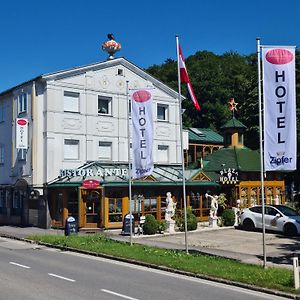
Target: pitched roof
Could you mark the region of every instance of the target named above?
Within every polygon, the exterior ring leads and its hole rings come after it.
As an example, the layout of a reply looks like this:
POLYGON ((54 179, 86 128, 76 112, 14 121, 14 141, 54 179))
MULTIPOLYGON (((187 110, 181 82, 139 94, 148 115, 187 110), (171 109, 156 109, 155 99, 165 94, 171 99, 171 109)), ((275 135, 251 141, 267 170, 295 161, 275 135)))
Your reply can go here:
POLYGON ((240 171, 245 172, 260 172, 260 155, 258 151, 252 150, 246 147, 241 148, 233 147, 229 147, 227 148, 223 148, 218 150, 211 154, 207 155, 204 159, 206 163, 204 166, 204 171, 209 177, 209 173, 206 172, 217 172, 224 168, 233 168, 240 171))
MULTIPOLYGON (((161 90, 168 94, 174 98, 178 98, 178 92, 169 87, 165 84, 134 64, 122 57, 113 59, 86 65, 58 71, 50 73, 43 74, 9 89, 2 92, 0 92, 0 96, 8 93, 15 89, 15 88, 20 87, 33 81, 43 80, 43 81, 60 79, 68 77, 82 74, 86 72, 95 70, 99 70, 116 66, 121 65, 123 66, 144 79, 152 83, 154 87, 156 87, 161 90)), ((183 100, 186 98, 182 96, 183 100)))
POLYGON ((209 128, 188 128, 189 137, 189 141, 192 142, 203 143, 222 144, 223 144, 223 138, 221 135, 209 128))
POLYGON ((234 117, 233 118, 229 120, 226 124, 221 127, 221 129, 233 128, 237 128, 246 129, 247 127, 242 123, 234 117))

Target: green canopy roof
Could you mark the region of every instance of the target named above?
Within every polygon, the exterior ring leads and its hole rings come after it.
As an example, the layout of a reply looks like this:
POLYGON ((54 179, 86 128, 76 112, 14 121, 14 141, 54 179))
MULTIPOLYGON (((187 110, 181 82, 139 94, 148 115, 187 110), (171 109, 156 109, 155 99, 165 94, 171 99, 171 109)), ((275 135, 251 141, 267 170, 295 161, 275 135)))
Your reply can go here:
POLYGON ((208 144, 223 144, 223 138, 222 136, 211 129, 209 128, 188 128, 189 140, 189 142, 203 143, 208 144))
POLYGON ((246 147, 241 148, 235 147, 230 147, 226 148, 223 148, 205 157, 204 172, 209 176, 209 172, 217 172, 222 169, 227 168, 233 168, 242 172, 260 172, 260 156, 259 152, 250 149, 246 147))
POLYGON ((247 127, 242 123, 234 117, 233 118, 226 123, 226 124, 221 127, 221 129, 238 128, 242 129, 246 129, 247 127))
MULTIPOLYGON (((101 162, 94 161, 86 164, 75 169, 69 170, 70 172, 65 171, 66 176, 59 176, 52 181, 48 183, 48 187, 76 186, 80 186, 85 179, 91 180, 92 179, 99 181, 101 186, 112 187, 124 187, 128 186, 128 164, 124 164, 101 162)), ((178 186, 182 185, 182 169, 181 165, 155 165, 151 176, 131 181, 134 186, 178 186)), ((203 176, 197 176, 203 173, 202 169, 190 169, 185 171, 185 181, 187 186, 199 185, 200 186, 218 186, 218 184, 210 180, 210 178, 203 174, 203 176)))

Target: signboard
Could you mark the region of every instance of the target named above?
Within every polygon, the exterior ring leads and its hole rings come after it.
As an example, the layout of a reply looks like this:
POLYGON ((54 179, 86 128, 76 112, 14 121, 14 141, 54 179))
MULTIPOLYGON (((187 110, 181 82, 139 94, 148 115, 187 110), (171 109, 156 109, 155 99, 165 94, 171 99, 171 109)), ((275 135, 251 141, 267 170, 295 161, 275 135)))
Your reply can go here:
POLYGON ((266 171, 288 171, 295 170, 297 165, 296 161, 297 155, 296 144, 297 146, 296 121, 296 99, 295 76, 295 47, 273 47, 264 46, 262 51, 263 71, 264 129, 264 163, 266 171))
POLYGON ((152 107, 153 99, 152 94, 150 90, 143 89, 141 90, 137 90, 132 93, 131 97, 132 113, 131 111, 132 123, 132 178, 140 178, 151 175, 154 167, 153 162, 153 122, 152 107))
POLYGON ((23 118, 17 118, 16 121, 16 148, 19 149, 27 149, 28 147, 28 120, 23 118))
POLYGON ((233 168, 227 168, 229 169, 224 169, 220 171, 220 175, 219 181, 223 184, 236 184, 238 181, 238 171, 233 168))
POLYGON ((100 182, 96 180, 84 180, 82 183, 82 187, 91 189, 96 188, 98 188, 100 186, 100 182))
POLYGON ((106 168, 100 169, 102 168, 95 169, 89 168, 83 169, 84 168, 80 169, 62 169, 61 168, 59 177, 65 177, 65 176, 70 177, 74 177, 78 176, 81 177, 100 177, 119 176, 124 177, 128 176, 128 169, 122 168, 106 168))

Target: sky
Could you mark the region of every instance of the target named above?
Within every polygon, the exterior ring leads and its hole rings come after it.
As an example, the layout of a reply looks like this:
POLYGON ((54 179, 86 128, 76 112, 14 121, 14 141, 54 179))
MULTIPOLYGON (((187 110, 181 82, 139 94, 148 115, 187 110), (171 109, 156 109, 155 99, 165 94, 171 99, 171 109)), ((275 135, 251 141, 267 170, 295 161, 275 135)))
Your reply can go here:
POLYGON ((3 0, 0 5, 0 92, 27 81, 40 75, 107 60, 107 54, 101 50, 101 44, 106 41, 108 33, 113 33, 116 41, 121 42, 122 48, 115 57, 123 57, 142 68, 162 64, 169 58, 176 60, 176 47, 175 36, 178 35, 183 54, 187 57, 199 51, 207 50, 220 55, 231 50, 245 56, 256 52, 256 38, 260 36, 262 45, 291 45, 300 46, 300 20, 299 16, 300 0, 153 0, 149 1, 137 0, 115 0, 111 1, 99 0, 26 0, 3 0))

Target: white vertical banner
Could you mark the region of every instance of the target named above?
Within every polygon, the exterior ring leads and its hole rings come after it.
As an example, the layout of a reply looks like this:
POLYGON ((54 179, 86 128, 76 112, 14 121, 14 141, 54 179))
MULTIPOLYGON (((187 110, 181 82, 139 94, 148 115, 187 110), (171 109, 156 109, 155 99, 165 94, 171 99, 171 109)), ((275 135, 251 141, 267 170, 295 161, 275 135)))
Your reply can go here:
POLYGON ((16 121, 16 148, 19 149, 27 149, 28 147, 28 120, 23 118, 17 118, 16 121))
POLYGON ((131 93, 131 98, 132 112, 131 110, 132 124, 132 178, 140 178, 146 176, 151 175, 153 171, 153 133, 152 94, 150 90, 146 89, 141 89, 137 90, 133 90, 131 93))
POLYGON ((296 159, 297 155, 296 146, 296 101, 295 78, 295 47, 267 46, 262 46, 263 78, 264 128, 264 163, 266 171, 290 171, 296 169, 296 159))

